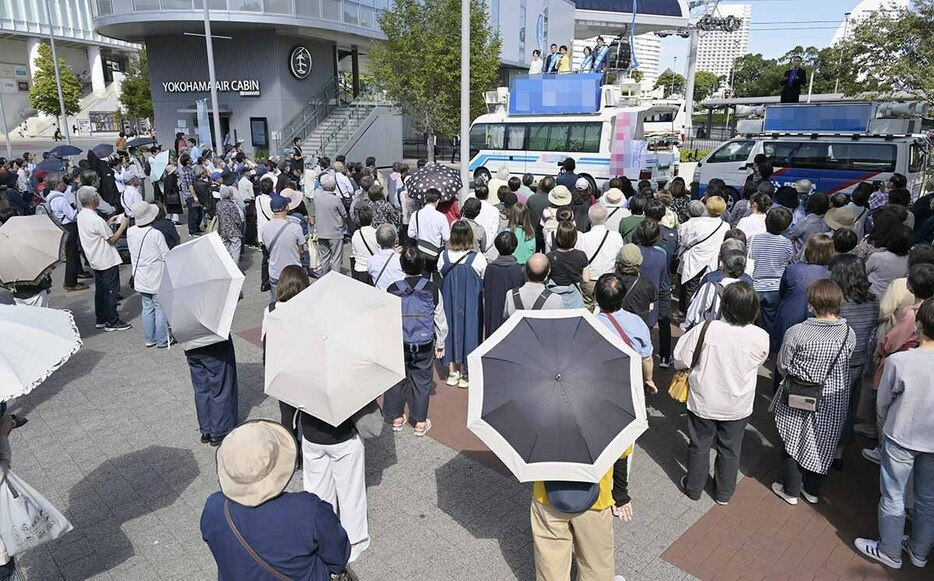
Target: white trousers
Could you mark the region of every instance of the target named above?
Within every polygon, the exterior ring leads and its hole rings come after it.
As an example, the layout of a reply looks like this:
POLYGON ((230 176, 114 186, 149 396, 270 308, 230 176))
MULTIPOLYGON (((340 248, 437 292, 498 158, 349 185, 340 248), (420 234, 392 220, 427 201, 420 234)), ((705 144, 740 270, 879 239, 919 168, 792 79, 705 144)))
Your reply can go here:
POLYGON ((331 504, 338 516, 351 544, 350 562, 354 562, 368 546, 370 542, 367 519, 367 505, 365 479, 365 454, 363 440, 356 434, 352 439, 338 444, 324 445, 311 443, 303 438, 302 447, 304 489, 331 504))

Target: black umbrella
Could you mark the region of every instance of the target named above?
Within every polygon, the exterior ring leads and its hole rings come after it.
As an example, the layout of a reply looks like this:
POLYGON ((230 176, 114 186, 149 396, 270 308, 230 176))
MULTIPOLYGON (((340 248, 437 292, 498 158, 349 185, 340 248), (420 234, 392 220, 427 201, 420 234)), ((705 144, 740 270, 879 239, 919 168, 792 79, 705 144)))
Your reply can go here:
POLYGON ((46 171, 55 172, 60 172, 64 170, 64 161, 58 157, 54 157, 50 156, 42 161, 36 165, 36 170, 41 169, 46 171))
POLYGON ((139 147, 141 146, 155 144, 156 140, 150 137, 138 137, 128 141, 126 145, 129 148, 139 147))
POLYGON ((48 152, 50 156, 60 157, 64 157, 76 155, 80 154, 83 150, 75 146, 71 145, 59 145, 48 152))
POLYGON ((406 187, 409 196, 422 202, 429 189, 437 189, 441 194, 441 201, 449 201, 457 198, 463 186, 459 171, 438 163, 434 163, 417 169, 406 182, 406 187))
POLYGON ((647 427, 640 358, 632 349, 624 346, 616 332, 585 310, 519 311, 468 357, 471 376, 467 424, 521 481, 548 480, 598 482, 610 467, 647 427))
POLYGON ((114 145, 110 144, 101 143, 93 147, 90 151, 94 153, 97 157, 102 159, 107 157, 113 153, 114 149, 114 145))

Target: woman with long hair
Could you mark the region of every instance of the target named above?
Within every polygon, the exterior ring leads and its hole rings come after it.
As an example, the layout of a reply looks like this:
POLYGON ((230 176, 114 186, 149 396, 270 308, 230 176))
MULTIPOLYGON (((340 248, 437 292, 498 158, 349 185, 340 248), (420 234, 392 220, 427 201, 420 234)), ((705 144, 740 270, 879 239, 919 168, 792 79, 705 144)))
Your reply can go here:
POLYGON ((438 272, 442 279, 441 290, 446 318, 450 329, 445 342, 445 352, 441 363, 448 366, 449 370, 446 384, 468 389, 467 355, 479 345, 482 334, 482 320, 483 278, 487 265, 484 255, 473 251, 474 240, 472 227, 465 221, 459 220, 451 224, 451 233, 445 249, 439 257, 438 272))
POLYGON ((513 254, 519 264, 524 265, 530 256, 535 253, 536 246, 535 233, 531 219, 531 215, 527 206, 523 202, 518 202, 507 210, 507 230, 513 233, 518 241, 518 245, 513 254))

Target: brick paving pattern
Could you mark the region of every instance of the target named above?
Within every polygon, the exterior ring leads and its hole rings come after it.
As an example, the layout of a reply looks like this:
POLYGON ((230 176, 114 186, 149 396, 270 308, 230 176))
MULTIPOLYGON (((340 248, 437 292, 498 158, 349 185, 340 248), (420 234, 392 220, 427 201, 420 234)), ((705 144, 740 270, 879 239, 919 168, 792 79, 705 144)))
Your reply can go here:
MULTIPOLYGON (((12 434, 13 469, 66 513, 76 530, 20 559, 30 581, 113 580, 216 580, 213 558, 200 536, 199 517, 205 498, 217 489, 213 448, 200 444, 190 382, 182 349, 145 349, 141 337, 139 297, 126 288, 121 314, 135 329, 117 334, 94 330, 92 291, 65 295, 61 290, 61 272, 57 272, 51 305, 73 310, 85 347, 41 387, 15 404, 12 411, 29 417, 29 423, 12 434)), ((631 581, 699 579, 922 579, 909 563, 903 571, 892 574, 858 556, 851 547, 853 536, 874 534, 877 469, 861 461, 855 448, 844 473, 830 474, 825 502, 817 507, 784 505, 767 490, 778 464, 777 436, 767 409, 767 380, 763 378, 755 415, 746 433, 742 462, 743 479, 729 507, 716 507, 708 494, 693 503, 678 490, 686 453, 684 409, 662 393, 648 400, 650 428, 636 446, 631 481, 635 519, 632 524, 615 523, 617 572, 631 581)), ((534 580, 529 518, 530 486, 518 483, 465 427, 467 392, 437 382, 430 408, 434 426, 427 438, 418 439, 408 430, 365 442, 371 546, 352 567, 362 580, 534 580)), ((241 419, 278 418, 277 403, 265 397, 258 331, 268 293, 259 293, 259 253, 247 249, 242 266, 248 276, 233 328, 238 361, 241 419)), ((301 490, 300 474, 290 482, 289 490, 301 490)), ((671 372, 658 374, 658 385, 666 386, 671 372)))

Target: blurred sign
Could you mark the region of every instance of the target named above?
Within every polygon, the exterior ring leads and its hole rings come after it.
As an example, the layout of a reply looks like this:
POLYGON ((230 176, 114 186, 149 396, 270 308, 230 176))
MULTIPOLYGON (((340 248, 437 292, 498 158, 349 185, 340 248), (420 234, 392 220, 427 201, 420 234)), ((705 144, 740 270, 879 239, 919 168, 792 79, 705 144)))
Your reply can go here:
POLYGON ((0 93, 7 94, 23 93, 29 91, 28 73, 28 69, 25 65, 5 63, 0 63, 0 93))
POLYGON ((580 74, 560 74, 527 76, 523 75, 514 77, 511 84, 509 98, 509 115, 518 115, 590 114, 600 111, 602 73, 582 73, 580 74))

